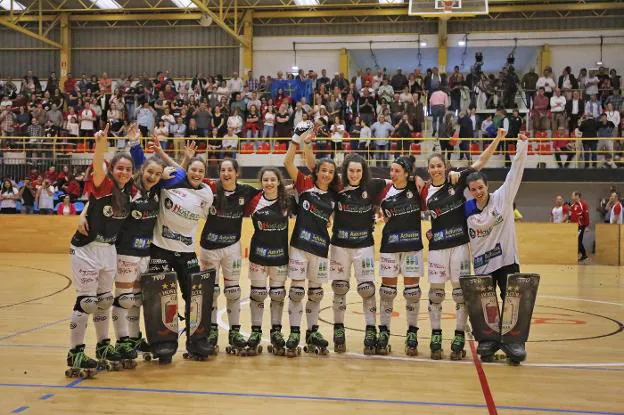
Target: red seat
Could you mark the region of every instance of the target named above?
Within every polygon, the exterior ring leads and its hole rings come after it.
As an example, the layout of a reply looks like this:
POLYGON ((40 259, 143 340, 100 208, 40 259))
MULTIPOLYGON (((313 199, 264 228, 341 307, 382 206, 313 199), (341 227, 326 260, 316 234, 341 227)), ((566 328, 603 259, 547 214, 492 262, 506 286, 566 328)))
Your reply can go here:
POLYGON ((251 154, 254 152, 254 148, 253 144, 249 143, 245 143, 241 144, 241 154, 251 154))
POLYGON ((516 151, 516 145, 514 144, 508 144, 507 149, 508 153, 511 155, 515 155, 516 151))
POLYGON ((471 143, 470 146, 470 154, 475 155, 477 155, 481 153, 480 147, 478 143, 471 143))
POLYGON ((411 154, 420 155, 421 153, 421 145, 418 143, 412 143, 410 146, 410 152, 411 154))
MULTIPOLYGON (((260 143, 257 151, 255 152, 258 154, 269 154, 270 152, 270 144, 268 143, 260 143)), ((253 148, 253 145, 252 146, 253 148)))
POLYGON ((539 143, 538 146, 538 154, 543 155, 553 155, 552 144, 551 142, 545 142, 543 143, 539 143))
POLYGON ((414 132, 413 134, 412 132, 412 138, 416 138, 418 139, 422 138, 422 133, 418 132, 414 132))
POLYGON ((347 152, 351 152, 352 148, 351 147, 351 142, 347 141, 345 142, 343 142, 342 147, 343 147, 343 151, 347 152))
POLYGON ((565 131, 563 131, 557 130, 553 132, 553 138, 568 138, 568 133, 565 131))
POLYGON ((282 142, 277 142, 274 146, 273 153, 276 154, 285 154, 287 150, 286 145, 286 143, 282 142))
POLYGON ((396 142, 391 142, 390 145, 390 151, 398 151, 398 143, 396 142))
POLYGON ((206 150, 207 146, 207 145, 205 141, 200 141, 202 142, 199 142, 197 150, 202 152, 206 150))
POLYGON ((539 131, 535 134, 537 139, 543 139, 548 138, 548 136, 547 132, 543 131, 541 132, 539 131))
POLYGON ((89 151, 89 147, 87 143, 83 142, 79 142, 76 147, 76 152, 81 153, 85 153, 89 151))

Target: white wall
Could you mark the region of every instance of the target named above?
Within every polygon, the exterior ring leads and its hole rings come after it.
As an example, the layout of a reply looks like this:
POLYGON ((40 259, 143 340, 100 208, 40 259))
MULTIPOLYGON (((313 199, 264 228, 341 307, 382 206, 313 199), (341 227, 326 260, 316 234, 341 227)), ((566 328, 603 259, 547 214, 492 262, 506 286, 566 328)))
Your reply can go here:
MULTIPOLYGON (((558 72, 566 66, 571 66, 573 74, 577 74, 581 68, 597 68, 596 62, 600 60, 600 48, 596 45, 558 45, 551 48, 552 66, 558 72)), ((617 69, 620 74, 624 69, 624 45, 605 45, 603 48, 603 55, 602 62, 605 67, 617 69)))

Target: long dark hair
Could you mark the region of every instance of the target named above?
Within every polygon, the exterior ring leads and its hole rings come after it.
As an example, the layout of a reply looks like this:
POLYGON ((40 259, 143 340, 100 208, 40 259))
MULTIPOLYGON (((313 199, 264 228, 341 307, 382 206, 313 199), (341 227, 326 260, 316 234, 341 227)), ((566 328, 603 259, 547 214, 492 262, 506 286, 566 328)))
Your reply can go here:
POLYGON ((140 191, 143 197, 147 194, 147 190, 145 188, 142 177, 144 172, 148 165, 152 164, 156 164, 160 166, 164 169, 166 167, 166 163, 163 160, 156 156, 152 156, 144 162, 140 169, 136 171, 133 177, 134 186, 140 191))
POLYGON ((187 179, 186 179, 188 182, 188 170, 192 164, 196 162, 200 162, 204 167, 205 173, 204 172, 204 177, 206 177, 207 171, 207 166, 205 161, 199 156, 195 156, 189 159, 186 170, 187 174, 187 179))
POLYGON ((340 185, 340 179, 337 173, 337 168, 336 164, 333 159, 327 158, 320 158, 322 159, 317 159, 314 167, 311 174, 315 187, 318 179, 317 174, 322 164, 331 164, 334 168, 334 176, 331 182, 328 187, 330 189, 334 191, 339 191, 340 185))
POLYGON ((288 209, 288 195, 285 187, 284 182, 283 176, 278 168, 270 166, 261 168, 258 176, 258 180, 261 184, 264 173, 271 172, 275 174, 278 180, 278 205, 281 211, 284 211, 288 209))
MULTIPOLYGON (((222 212, 226 209, 227 205, 225 191, 221 180, 218 180, 216 188, 217 204, 217 210, 222 212)), ((231 162, 232 166, 237 173, 237 174, 241 171, 238 162, 234 159, 226 158, 221 160, 219 164, 219 176, 223 164, 226 162, 231 162)))
POLYGON ((355 163, 359 163, 362 167, 362 177, 360 182, 360 186, 366 187, 370 180, 370 170, 367 162, 363 157, 356 153, 350 153, 346 155, 342 164, 341 173, 341 178, 342 182, 346 185, 350 184, 348 180, 348 169, 351 162, 355 163))
POLYGON ((13 186, 10 180, 8 179, 4 179, 2 185, 1 193, 3 194, 6 193, 13 194, 13 186), (7 187, 4 186, 8 183, 10 185, 7 187))
POLYGON ((125 159, 129 160, 134 170, 134 165, 133 160, 130 154, 126 152, 117 152, 111 160, 107 174, 108 178, 113 182, 112 191, 112 204, 114 216, 124 216, 126 215, 130 199, 130 193, 133 183, 133 179, 130 179, 123 189, 120 188, 112 173, 115 166, 120 160, 125 159))
POLYGON ((448 176, 448 174, 452 168, 449 161, 440 153, 436 152, 430 154, 427 159, 427 170, 429 165, 429 164, 432 159, 437 157, 438 158, 444 163, 445 167, 445 176, 448 176))

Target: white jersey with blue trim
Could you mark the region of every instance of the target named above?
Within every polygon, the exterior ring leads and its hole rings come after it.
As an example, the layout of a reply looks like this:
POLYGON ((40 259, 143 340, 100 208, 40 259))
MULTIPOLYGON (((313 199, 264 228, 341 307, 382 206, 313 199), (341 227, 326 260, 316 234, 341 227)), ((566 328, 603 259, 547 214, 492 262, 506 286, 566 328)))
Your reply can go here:
POLYGON ((517 151, 503 185, 489 196, 488 204, 482 210, 478 209, 476 199, 471 199, 465 203, 465 209, 475 274, 480 275, 487 275, 503 267, 514 263, 519 264, 513 208, 513 203, 521 182, 527 156, 528 141, 517 140, 517 151))

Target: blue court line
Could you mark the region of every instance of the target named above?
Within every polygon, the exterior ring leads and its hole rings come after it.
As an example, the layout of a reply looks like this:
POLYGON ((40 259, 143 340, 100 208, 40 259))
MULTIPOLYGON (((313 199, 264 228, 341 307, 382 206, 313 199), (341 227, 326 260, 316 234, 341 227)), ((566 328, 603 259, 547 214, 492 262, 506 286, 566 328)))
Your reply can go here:
MULTIPOLYGON (((317 396, 272 394, 225 392, 217 391, 202 391, 167 389, 128 388, 120 387, 88 386, 84 385, 78 386, 73 386, 33 384, 16 384, 0 383, 0 387, 65 389, 82 390, 126 392, 149 393, 210 396, 240 397, 257 398, 267 398, 293 400, 360 403, 423 406, 454 407, 461 408, 487 408, 482 404, 417 401, 373 399, 340 397, 327 397, 317 396)), ((508 410, 553 413, 575 414, 588 415, 624 415, 624 412, 618 412, 583 410, 512 406, 498 406, 498 410, 508 410)))
POLYGON ((75 380, 64 386, 66 388, 72 388, 79 384, 84 380, 80 378, 80 379, 75 380))
POLYGON ((47 400, 54 396, 54 394, 46 394, 44 395, 43 395, 38 399, 43 400, 47 400))
POLYGON ((18 414, 23 412, 25 411, 30 407, 26 406, 22 406, 17 408, 10 412, 13 413, 18 414))
POLYGON ((29 333, 43 329, 60 323, 62 322, 66 322, 70 320, 69 318, 64 318, 66 319, 63 319, 48 323, 29 329, 20 331, 7 335, 0 337, 0 341, 9 339, 20 335, 29 333))

